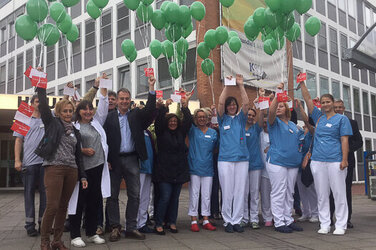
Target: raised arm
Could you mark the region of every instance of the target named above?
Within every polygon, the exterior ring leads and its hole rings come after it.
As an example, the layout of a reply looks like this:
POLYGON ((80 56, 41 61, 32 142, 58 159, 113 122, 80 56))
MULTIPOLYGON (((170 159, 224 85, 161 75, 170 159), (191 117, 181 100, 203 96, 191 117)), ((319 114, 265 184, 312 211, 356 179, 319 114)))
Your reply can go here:
POLYGON ((239 74, 237 74, 236 77, 236 82, 239 87, 240 92, 242 101, 242 110, 245 116, 246 115, 247 115, 249 107, 249 101, 248 96, 245 89, 243 81, 243 75, 239 74))
POLYGON ((278 103, 278 98, 274 97, 273 93, 272 95, 271 93, 270 98, 273 98, 273 100, 269 108, 269 112, 268 119, 270 125, 274 124, 274 122, 276 118, 276 111, 278 103))
POLYGON ((48 105, 46 93, 46 89, 40 88, 38 87, 36 90, 38 94, 39 103, 39 107, 38 107, 41 114, 41 118, 43 122, 46 126, 52 121, 53 117, 50 109, 48 105))
POLYGON ((302 82, 300 83, 302 95, 308 108, 308 113, 311 114, 312 114, 314 107, 314 105, 312 99, 308 90, 306 86, 305 82, 302 82))
POLYGON ((302 117, 302 119, 305 125, 308 129, 311 134, 313 135, 315 130, 313 129, 316 128, 309 123, 309 118, 305 111, 303 106, 300 100, 296 99, 296 101, 297 111, 298 109, 302 117))
POLYGON ((154 127, 155 125, 155 132, 157 136, 157 137, 163 133, 167 126, 166 119, 165 117, 167 112, 168 112, 168 107, 167 107, 163 105, 158 108, 158 114, 155 120, 154 127))
POLYGON ((188 134, 189 131, 192 125, 193 119, 193 118, 189 109, 188 106, 191 95, 186 95, 186 98, 182 100, 182 106, 181 110, 183 114, 184 117, 182 121, 182 131, 184 135, 188 134))
POLYGON ((108 110, 109 104, 108 97, 109 96, 101 94, 103 93, 107 94, 107 89, 104 89, 106 90, 102 92, 103 87, 102 89, 101 87, 101 93, 100 95, 98 104, 94 118, 103 126, 106 120, 108 114, 108 110))
MULTIPOLYGON (((219 116, 222 117, 225 112, 225 103, 226 99, 228 96, 228 90, 229 92, 228 88, 230 87, 226 86, 225 86, 219 98, 218 109, 217 111, 219 116)), ((232 76, 231 77, 232 79, 232 76)))
POLYGON ((95 80, 93 87, 91 87, 85 95, 84 94, 83 100, 86 100, 90 102, 94 102, 93 101, 96 95, 99 88, 99 84, 100 80, 101 77, 97 77, 95 80))

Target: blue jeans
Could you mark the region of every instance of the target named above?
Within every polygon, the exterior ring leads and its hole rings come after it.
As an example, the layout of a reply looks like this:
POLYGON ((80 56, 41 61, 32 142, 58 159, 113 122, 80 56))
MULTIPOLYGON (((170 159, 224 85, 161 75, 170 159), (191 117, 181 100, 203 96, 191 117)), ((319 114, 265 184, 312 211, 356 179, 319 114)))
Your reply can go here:
POLYGON ((157 202, 157 206, 155 212, 155 217, 156 227, 161 227, 165 221, 169 225, 176 225, 176 223, 178 212, 179 198, 182 186, 182 184, 175 184, 163 182, 157 183, 159 190, 159 197, 157 202))
POLYGON ((28 230, 35 228, 35 195, 36 187, 38 186, 39 193, 40 197, 39 206, 39 213, 38 222, 40 225, 46 206, 46 196, 44 182, 44 167, 42 167, 42 164, 38 164, 34 165, 23 167, 22 173, 22 177, 24 185, 24 192, 25 214, 26 217, 25 222, 25 229, 28 230))

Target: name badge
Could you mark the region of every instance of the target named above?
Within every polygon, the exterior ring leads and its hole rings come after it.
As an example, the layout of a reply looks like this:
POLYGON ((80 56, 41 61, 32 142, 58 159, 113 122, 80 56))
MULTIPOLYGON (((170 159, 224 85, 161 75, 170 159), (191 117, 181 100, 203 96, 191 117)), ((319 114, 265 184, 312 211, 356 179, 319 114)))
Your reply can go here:
POLYGON ((149 137, 149 134, 146 132, 144 132, 144 135, 148 137, 149 137))
POLYGON ((295 132, 291 129, 289 129, 290 134, 291 133, 293 133, 295 132))
POLYGON ((42 124, 38 127, 43 128, 44 128, 44 124, 42 124))
POLYGON ((224 125, 224 130, 226 130, 230 129, 230 125, 226 125, 225 127, 224 125))
POLYGON ((333 125, 329 123, 328 122, 325 126, 329 128, 333 127, 331 126, 333 125))
POLYGON ((205 135, 205 138, 211 138, 211 136, 209 135, 205 135))
POLYGON ((72 137, 74 137, 74 134, 72 133, 69 135, 72 137))
POLYGON ((248 138, 250 135, 250 133, 245 133, 245 134, 248 138))

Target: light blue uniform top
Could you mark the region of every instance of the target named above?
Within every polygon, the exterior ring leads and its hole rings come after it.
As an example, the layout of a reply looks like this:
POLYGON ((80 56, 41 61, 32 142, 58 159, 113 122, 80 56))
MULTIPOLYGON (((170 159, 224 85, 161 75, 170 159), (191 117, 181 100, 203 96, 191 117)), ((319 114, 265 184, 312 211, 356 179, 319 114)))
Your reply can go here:
POLYGON ((153 154, 153 150, 150 136, 149 135, 146 131, 144 131, 144 135, 146 148, 147 152, 148 159, 144 161, 141 161, 141 164, 140 173, 147 174, 152 174, 153 168, 153 162, 154 158, 153 154))
POLYGON ((249 154, 246 143, 245 129, 246 117, 241 109, 238 114, 232 117, 224 113, 221 118, 218 114, 218 119, 220 135, 220 140, 218 161, 236 162, 249 160, 249 154))
POLYGON ((312 155, 311 159, 315 161, 330 162, 342 162, 342 157, 341 136, 352 136, 352 128, 349 119, 345 116, 340 114, 336 114, 329 119, 326 118, 328 117, 315 107, 311 115, 312 118, 315 123, 316 124, 320 116, 322 116, 319 121, 316 128, 314 139, 314 143, 312 155))
POLYGON ((193 125, 190 129, 188 136, 189 136, 189 150, 188 159, 190 170, 190 174, 200 176, 214 176, 213 161, 213 151, 217 143, 218 138, 217 133, 214 129, 208 128, 205 134, 197 127, 193 125))
MULTIPOLYGON (((308 153, 309 149, 310 146, 313 138, 312 134, 309 132, 306 133, 308 134, 305 134, 304 140, 302 146, 302 151, 301 149, 303 157, 304 158, 307 153, 308 153)), ((299 172, 303 171, 302 170, 301 166, 300 165, 299 172)))
POLYGON ((247 130, 246 131, 245 136, 246 134, 246 142, 249 153, 249 171, 254 170, 260 170, 264 168, 264 166, 260 150, 260 134, 262 130, 262 129, 257 122, 247 130))
POLYGON ((267 156, 267 161, 272 164, 281 166, 286 167, 295 168, 300 166, 302 161, 303 154, 301 148, 304 138, 304 131, 298 128, 297 125, 290 121, 286 124, 277 117, 276 118, 272 126, 267 122, 270 140, 270 147, 267 156))

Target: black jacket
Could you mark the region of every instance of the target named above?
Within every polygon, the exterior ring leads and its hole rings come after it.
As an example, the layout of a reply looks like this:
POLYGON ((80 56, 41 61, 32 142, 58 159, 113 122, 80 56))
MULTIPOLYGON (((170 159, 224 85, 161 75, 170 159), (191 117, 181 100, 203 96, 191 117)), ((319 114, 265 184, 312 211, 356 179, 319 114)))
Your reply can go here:
POLYGON ((354 120, 350 119, 349 118, 352 129, 353 135, 351 136, 349 136, 349 150, 348 159, 349 167, 355 167, 355 161, 354 152, 361 148, 363 145, 362 135, 360 133, 357 122, 354 120))
MULTIPOLYGON (((149 93, 148 98, 146 105, 143 109, 136 108, 129 111, 128 118, 129 125, 130 129, 135 145, 135 150, 141 160, 147 160, 147 152, 145 144, 144 135, 144 131, 149 127, 152 122, 151 118, 156 109, 156 95, 149 93)), ((116 168, 119 164, 119 157, 121 142, 121 136, 119 118, 118 111, 116 110, 109 113, 103 127, 106 133, 108 146, 109 146, 108 161, 111 165, 112 169, 116 168)))
POLYGON ((192 116, 188 108, 183 108, 181 109, 184 116, 183 120, 176 130, 172 131, 168 129, 168 126, 166 116, 168 109, 164 107, 161 107, 155 122, 155 129, 157 137, 157 143, 158 149, 156 163, 153 173, 153 178, 155 182, 160 182, 177 183, 182 184, 190 180, 189 168, 187 156, 188 152, 188 149, 185 143, 185 139, 192 124, 192 116))
MULTIPOLYGON (((63 122, 58 118, 53 116, 49 108, 46 95, 46 89, 37 88, 39 103, 39 110, 41 114, 41 118, 44 124, 45 128, 45 134, 35 151, 36 154, 44 159, 48 160, 52 158, 56 152, 62 136, 65 132, 63 122)), ((81 136, 79 131, 73 126, 74 131, 77 141, 75 155, 75 159, 78 169, 78 175, 79 179, 83 178, 87 178, 84 170, 81 152, 81 136)))

